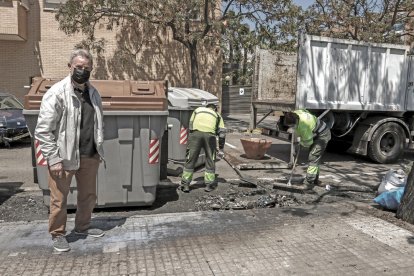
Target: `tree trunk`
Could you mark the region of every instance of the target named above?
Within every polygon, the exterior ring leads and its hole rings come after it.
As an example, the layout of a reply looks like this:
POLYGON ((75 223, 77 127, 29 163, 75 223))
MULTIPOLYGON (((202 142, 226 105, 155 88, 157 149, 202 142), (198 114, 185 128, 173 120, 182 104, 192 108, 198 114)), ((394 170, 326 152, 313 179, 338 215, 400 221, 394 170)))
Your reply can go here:
MULTIPOLYGON (((235 57, 233 62, 239 64, 240 66, 240 58, 241 54, 240 53, 240 48, 238 44, 236 43, 234 46, 234 52, 236 53, 236 57, 235 57)), ((233 74, 233 78, 232 83, 237 85, 240 84, 239 81, 240 73, 240 69, 236 69, 233 74)))
POLYGON ((243 83, 241 84, 246 85, 247 79, 247 59, 248 57, 247 52, 247 48, 244 48, 243 51, 243 64, 242 62, 243 66, 242 69, 243 83))
POLYGON ((191 75, 192 87, 195 88, 200 88, 199 77, 198 65, 197 52, 197 44, 195 43, 191 43, 188 48, 189 48, 190 56, 191 71, 191 75))
POLYGON ((402 199, 396 214, 396 217, 412 224, 414 224, 414 165, 412 165, 411 170, 407 178, 407 181, 402 199))
POLYGON ((229 42, 229 63, 232 64, 233 64, 233 58, 234 60, 233 53, 233 46, 231 42, 229 42))

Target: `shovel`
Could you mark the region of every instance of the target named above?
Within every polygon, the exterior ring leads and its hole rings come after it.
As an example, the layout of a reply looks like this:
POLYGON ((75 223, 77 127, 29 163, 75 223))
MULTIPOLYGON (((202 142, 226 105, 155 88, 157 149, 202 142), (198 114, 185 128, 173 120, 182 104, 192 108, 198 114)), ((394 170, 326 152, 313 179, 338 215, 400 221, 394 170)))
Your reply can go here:
POLYGON ((292 184, 291 182, 294 171, 296 166, 300 151, 300 146, 299 146, 295 157, 292 169, 290 174, 289 179, 287 183, 287 186, 291 186, 292 184))
POLYGON ((295 155, 293 166, 289 177, 287 183, 274 183, 273 186, 274 189, 278 189, 287 191, 292 192, 303 192, 307 190, 307 188, 303 186, 299 185, 293 185, 292 183, 292 179, 296 166, 299 157, 300 151, 300 147, 299 145, 297 152, 296 157, 295 155))
POLYGON ((225 156, 223 156, 223 158, 232 168, 235 171, 242 181, 247 183, 247 185, 242 185, 245 187, 257 188, 258 184, 257 181, 258 180, 251 177, 247 177, 242 175, 239 169, 238 169, 233 165, 229 162, 225 156))

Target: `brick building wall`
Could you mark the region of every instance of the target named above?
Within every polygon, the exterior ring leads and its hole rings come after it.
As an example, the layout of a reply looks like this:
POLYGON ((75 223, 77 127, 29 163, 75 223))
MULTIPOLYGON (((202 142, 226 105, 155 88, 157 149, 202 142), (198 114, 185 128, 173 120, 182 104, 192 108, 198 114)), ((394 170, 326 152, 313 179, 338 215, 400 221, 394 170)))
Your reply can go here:
MULTIPOLYGON (((104 53, 94 54, 95 67, 91 78, 99 79, 168 80, 171 86, 191 87, 189 52, 179 43, 172 40, 172 35, 168 31, 158 32, 143 23, 138 29, 124 26, 112 31, 106 31, 104 25, 100 26, 96 32, 97 39, 105 39, 104 53), (148 36, 152 37, 151 43, 146 40, 148 36)), ((83 39, 82 35, 68 36, 58 29, 58 23, 55 19, 55 12, 43 9, 43 0, 28 1, 27 24, 27 41, 12 41, 0 39, 0 90, 9 92, 21 98, 29 91, 23 87, 30 84, 30 77, 41 76, 48 78, 63 78, 70 72, 67 65, 70 51, 83 39)), ((219 41, 209 41, 199 46, 199 69, 201 88, 221 97, 221 69, 222 63, 219 45, 219 41)))
POLYGON ((18 6, 14 5, 13 2, 7 2, 2 3, 4 7, 8 7, 6 8, 3 9, 4 11, 1 15, 4 22, 3 24, 0 24, 0 33, 7 34, 12 34, 17 33, 18 25, 15 23, 17 23, 18 13, 18 6))

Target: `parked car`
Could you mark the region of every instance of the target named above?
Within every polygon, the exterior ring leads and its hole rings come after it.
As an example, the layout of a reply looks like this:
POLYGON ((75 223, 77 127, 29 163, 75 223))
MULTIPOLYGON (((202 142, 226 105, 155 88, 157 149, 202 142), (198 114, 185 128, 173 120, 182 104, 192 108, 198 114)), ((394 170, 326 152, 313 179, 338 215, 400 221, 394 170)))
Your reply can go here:
POLYGON ((3 145, 10 146, 10 142, 17 141, 30 136, 23 113, 23 105, 17 98, 10 94, 6 93, 0 92, 0 144, 5 144, 3 145))

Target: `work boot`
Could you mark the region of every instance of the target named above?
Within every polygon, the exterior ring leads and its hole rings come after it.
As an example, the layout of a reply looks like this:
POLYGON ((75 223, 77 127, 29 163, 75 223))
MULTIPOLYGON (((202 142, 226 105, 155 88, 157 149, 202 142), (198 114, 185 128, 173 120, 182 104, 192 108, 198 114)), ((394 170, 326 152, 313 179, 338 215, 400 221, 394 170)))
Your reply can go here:
POLYGON ((210 192, 214 190, 214 187, 212 183, 208 184, 207 183, 204 190, 207 192, 210 192))
POLYGON ((187 183, 181 183, 180 187, 182 192, 187 193, 191 192, 190 191, 189 184, 187 183))
POLYGON ((314 181, 314 185, 318 186, 322 186, 322 182, 320 181, 319 180, 319 174, 318 174, 315 179, 314 181))

